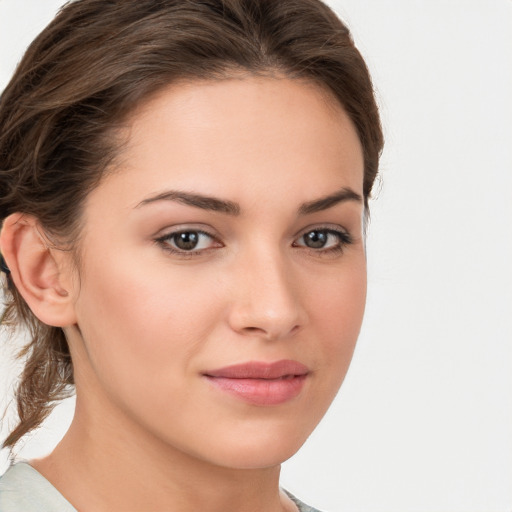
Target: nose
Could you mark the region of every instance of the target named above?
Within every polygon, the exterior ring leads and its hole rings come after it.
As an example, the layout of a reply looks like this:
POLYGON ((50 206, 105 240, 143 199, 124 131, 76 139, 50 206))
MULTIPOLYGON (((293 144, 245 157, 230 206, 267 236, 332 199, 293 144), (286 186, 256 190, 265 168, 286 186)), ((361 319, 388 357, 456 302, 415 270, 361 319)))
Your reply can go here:
POLYGON ((234 297, 229 314, 229 322, 232 329, 241 334, 256 336, 269 340, 277 340, 290 337, 304 327, 307 321, 307 314, 299 294, 300 280, 294 275, 291 266, 286 264, 281 257, 274 254, 260 257, 254 257, 244 262, 234 274, 234 297))

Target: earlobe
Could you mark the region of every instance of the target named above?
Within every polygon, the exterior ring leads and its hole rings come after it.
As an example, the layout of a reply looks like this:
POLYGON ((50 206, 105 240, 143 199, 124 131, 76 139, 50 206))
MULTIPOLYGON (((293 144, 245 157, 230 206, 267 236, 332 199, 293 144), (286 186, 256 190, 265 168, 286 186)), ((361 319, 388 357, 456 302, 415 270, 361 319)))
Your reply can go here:
POLYGON ((36 317, 45 324, 58 327, 64 327, 76 323, 73 302, 71 267, 64 261, 70 256, 62 251, 51 246, 45 238, 41 227, 36 218, 15 212, 4 220, 0 237, 0 244, 1 252, 10 271, 10 276, 14 285, 36 317))

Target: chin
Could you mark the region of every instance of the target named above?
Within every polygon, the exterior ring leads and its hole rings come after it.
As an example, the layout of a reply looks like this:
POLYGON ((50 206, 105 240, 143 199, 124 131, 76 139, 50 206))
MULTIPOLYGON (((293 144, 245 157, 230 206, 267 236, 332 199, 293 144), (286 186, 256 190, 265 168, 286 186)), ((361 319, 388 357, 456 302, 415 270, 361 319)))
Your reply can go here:
POLYGON ((217 453, 213 455, 211 461, 216 465, 227 468, 243 470, 255 470, 276 467, 280 465, 294 455, 299 449, 301 445, 290 445, 279 440, 270 445, 255 442, 251 447, 246 445, 223 453, 217 453))
POLYGON ((200 456, 208 459, 216 465, 228 468, 241 469, 260 469, 274 467, 279 465, 294 455, 304 443, 312 432, 313 428, 304 428, 294 422, 288 426, 263 425, 238 429, 224 435, 211 432, 211 436, 200 456), (213 444, 210 440, 215 440, 213 444))

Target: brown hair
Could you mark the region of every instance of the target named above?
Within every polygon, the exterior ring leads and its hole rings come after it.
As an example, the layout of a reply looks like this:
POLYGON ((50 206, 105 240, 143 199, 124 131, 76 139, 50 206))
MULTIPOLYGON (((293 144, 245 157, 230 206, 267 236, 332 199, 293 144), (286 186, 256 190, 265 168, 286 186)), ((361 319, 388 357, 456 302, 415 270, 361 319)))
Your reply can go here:
MULTIPOLYGON (((356 127, 364 152, 364 195, 366 203, 376 176, 383 142, 378 112, 368 70, 347 29, 329 8, 318 0, 77 0, 66 5, 30 46, 0 100, 0 221, 15 211, 37 217, 48 236, 75 246, 79 235, 81 208, 87 195, 98 183, 119 149, 114 137, 115 129, 140 102, 166 85, 177 80, 222 78, 237 72, 257 74, 271 72, 291 77, 312 80, 330 90, 343 106, 356 127)), ((3 444, 12 448, 19 439, 42 422, 56 402, 73 391, 73 369, 67 343, 62 329, 43 324, 34 316, 7 276, 6 307, 2 321, 4 325, 27 328, 31 339, 20 355, 27 359, 16 393, 19 423, 3 444)))

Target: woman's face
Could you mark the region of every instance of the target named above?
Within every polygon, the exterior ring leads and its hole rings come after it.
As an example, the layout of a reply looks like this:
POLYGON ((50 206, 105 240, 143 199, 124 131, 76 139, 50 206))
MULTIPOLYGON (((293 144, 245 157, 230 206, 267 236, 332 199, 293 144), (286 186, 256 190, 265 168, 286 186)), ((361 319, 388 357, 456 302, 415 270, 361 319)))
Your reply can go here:
POLYGON ((80 285, 73 296, 78 329, 68 328, 74 361, 79 405, 88 404, 105 419, 105 428, 134 433, 167 449, 225 467, 256 468, 278 464, 293 454, 313 430, 332 401, 346 373, 362 321, 365 300, 366 272, 362 225, 363 155, 356 132, 346 113, 319 86, 282 78, 246 78, 175 85, 165 90, 137 111, 129 124, 129 141, 121 156, 119 169, 111 173, 90 195, 84 209, 84 230, 81 242, 80 285))

